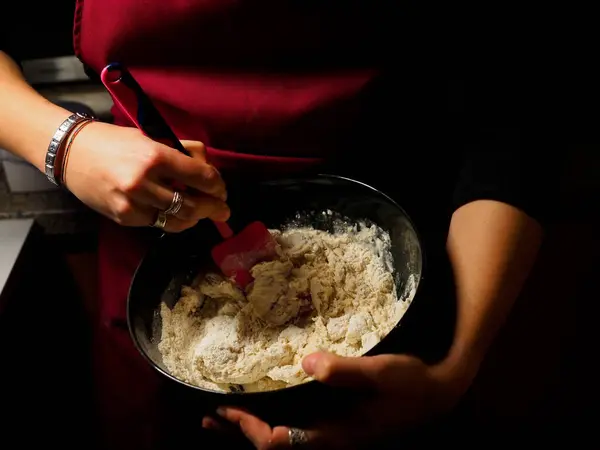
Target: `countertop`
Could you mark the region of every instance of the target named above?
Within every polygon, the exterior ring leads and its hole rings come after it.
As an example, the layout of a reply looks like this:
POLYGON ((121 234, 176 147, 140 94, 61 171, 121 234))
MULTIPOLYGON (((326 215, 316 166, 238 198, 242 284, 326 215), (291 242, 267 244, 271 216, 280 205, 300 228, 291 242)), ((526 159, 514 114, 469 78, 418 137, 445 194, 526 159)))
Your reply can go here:
POLYGON ((66 190, 58 190, 42 192, 16 193, 9 192, 1 166, 0 167, 0 223, 5 219, 35 219, 47 235, 74 235, 84 233, 94 233, 98 216, 75 197, 66 190))
POLYGON ((25 243, 33 225, 34 219, 12 219, 10 220, 1 220, 0 223, 0 293, 2 292, 25 243))

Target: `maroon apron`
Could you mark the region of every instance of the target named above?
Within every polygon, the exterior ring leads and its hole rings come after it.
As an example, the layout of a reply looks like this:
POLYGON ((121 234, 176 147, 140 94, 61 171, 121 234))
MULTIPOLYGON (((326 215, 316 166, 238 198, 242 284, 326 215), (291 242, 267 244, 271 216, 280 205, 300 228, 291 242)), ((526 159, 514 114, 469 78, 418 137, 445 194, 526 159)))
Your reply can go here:
MULTIPOLYGON (((122 62, 128 67, 180 138, 203 141, 208 147, 208 160, 223 170, 242 170, 248 176, 256 171, 280 173, 304 169, 340 153, 350 143, 347 131, 357 126, 361 95, 377 74, 372 58, 381 37, 377 3, 369 0, 351 2, 335 1, 329 2, 285 0, 77 0, 74 30, 74 43, 77 56, 97 74, 110 62, 122 62)), ((99 252, 100 308, 95 344, 97 386, 105 431, 110 439, 110 448, 143 448, 151 445, 157 410, 153 404, 161 380, 136 351, 124 326, 126 314, 126 296, 132 275, 144 251, 144 246, 133 231, 107 222, 102 226, 99 252)), ((114 109, 115 123, 130 126, 123 114, 114 109)))

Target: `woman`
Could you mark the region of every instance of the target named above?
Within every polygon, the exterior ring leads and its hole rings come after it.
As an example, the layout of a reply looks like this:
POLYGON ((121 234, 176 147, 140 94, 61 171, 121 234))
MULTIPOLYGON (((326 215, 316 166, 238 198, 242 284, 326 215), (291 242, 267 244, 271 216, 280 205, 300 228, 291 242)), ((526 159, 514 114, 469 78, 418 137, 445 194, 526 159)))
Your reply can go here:
MULTIPOLYGON (((307 440, 309 448, 334 447, 349 448, 419 424, 452 408, 472 382, 489 346, 510 309, 534 261, 541 240, 540 213, 543 200, 540 178, 516 133, 499 130, 478 134, 481 125, 506 126, 500 113, 463 133, 463 125, 444 113, 443 59, 416 33, 418 27, 393 8, 377 6, 367 0, 355 2, 167 2, 132 0, 77 0, 74 30, 75 52, 95 76, 108 62, 119 61, 127 65, 193 155, 186 157, 141 135, 118 109, 114 109, 115 124, 91 123, 74 136, 63 178, 65 186, 83 202, 111 220, 103 224, 99 254, 100 304, 95 350, 97 379, 109 448, 149 448, 156 444, 157 399, 162 381, 142 362, 123 327, 127 287, 145 246, 139 226, 161 225, 157 215, 171 206, 174 192, 161 181, 169 177, 199 190, 199 196, 186 195, 180 212, 167 216, 165 230, 178 233, 205 219, 226 220, 230 213, 227 204, 227 188, 246 179, 317 170, 335 171, 370 182, 394 196, 414 217, 426 240, 432 282, 410 313, 404 332, 413 335, 413 347, 389 349, 396 354, 354 359, 319 353, 304 359, 303 370, 324 383, 371 389, 377 394, 334 421, 317 421, 304 430, 271 427, 258 417, 227 405, 193 420, 207 428, 220 428, 217 414, 241 429, 246 437, 259 449, 286 448, 307 440), (401 53, 386 51, 386 44, 401 43, 401 53), (466 145, 474 145, 475 152, 463 160, 466 145), (410 320, 438 333, 424 332, 410 320), (447 257, 453 274, 443 269, 447 257), (376 412, 378 421, 366 420, 376 412)), ((44 100, 23 81, 19 68, 5 52, 0 54, 0 145, 44 171, 49 142, 69 112, 44 100)), ((468 104, 479 118, 484 117, 479 107, 468 104)))

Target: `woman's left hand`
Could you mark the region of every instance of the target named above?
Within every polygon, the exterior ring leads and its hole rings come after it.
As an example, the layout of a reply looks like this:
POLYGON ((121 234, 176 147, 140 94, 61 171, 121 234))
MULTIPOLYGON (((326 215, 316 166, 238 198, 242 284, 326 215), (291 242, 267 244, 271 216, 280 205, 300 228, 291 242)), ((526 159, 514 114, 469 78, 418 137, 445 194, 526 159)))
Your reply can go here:
MULTIPOLYGON (((408 429, 449 410, 456 404, 468 386, 463 377, 443 363, 433 366, 426 365, 420 359, 405 355, 384 355, 355 358, 345 358, 326 353, 316 353, 304 358, 303 369, 317 380, 330 385, 368 390, 374 392, 367 401, 362 402, 342 417, 333 421, 318 423, 306 430, 307 448, 345 449, 358 447, 388 434, 408 429)), ((220 416, 237 426, 258 450, 284 449, 291 448, 289 440, 289 428, 284 426, 272 427, 247 411, 232 407, 222 407, 217 411, 220 416)), ((207 428, 218 428, 218 423, 210 417, 205 417, 202 425, 207 428)))

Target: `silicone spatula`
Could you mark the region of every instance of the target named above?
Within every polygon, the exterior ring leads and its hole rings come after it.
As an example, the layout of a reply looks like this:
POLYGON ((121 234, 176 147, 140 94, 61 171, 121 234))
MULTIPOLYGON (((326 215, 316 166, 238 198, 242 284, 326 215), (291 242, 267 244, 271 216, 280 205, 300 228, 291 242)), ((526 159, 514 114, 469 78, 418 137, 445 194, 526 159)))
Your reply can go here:
MULTIPOLYGON (((144 134, 154 140, 169 146, 189 156, 188 152, 140 86, 123 64, 119 63, 111 63, 104 68, 101 74, 102 82, 112 97, 115 103, 144 134)), ((244 288, 253 280, 249 270, 257 263, 271 258, 275 255, 276 243, 264 223, 256 221, 249 224, 236 235, 226 222, 213 222, 224 240, 213 248, 211 254, 214 261, 224 274, 228 277, 233 278, 238 285, 244 288)), ((174 186, 177 190, 182 192, 187 189, 182 186, 174 186)))

